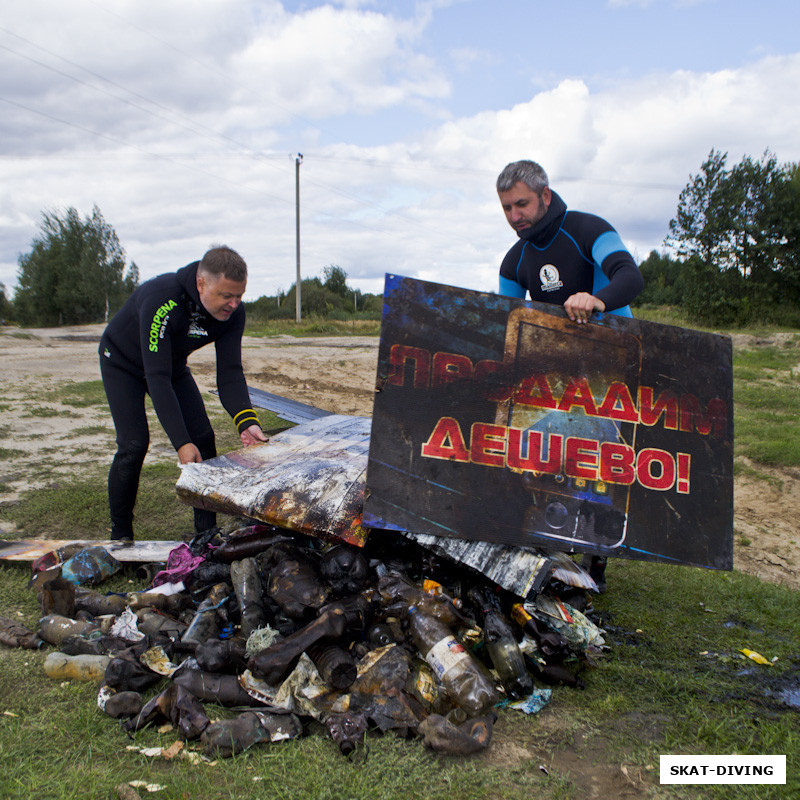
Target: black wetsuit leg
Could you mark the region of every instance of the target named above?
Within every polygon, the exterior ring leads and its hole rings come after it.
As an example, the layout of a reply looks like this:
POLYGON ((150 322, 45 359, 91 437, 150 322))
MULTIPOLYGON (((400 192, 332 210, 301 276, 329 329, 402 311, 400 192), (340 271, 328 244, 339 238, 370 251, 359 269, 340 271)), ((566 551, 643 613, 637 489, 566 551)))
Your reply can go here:
POLYGON ((117 450, 109 470, 108 485, 109 506, 112 526, 110 539, 133 539, 133 514, 142 465, 149 446, 149 433, 144 402, 146 387, 145 381, 123 370, 117 368, 101 355, 100 359, 101 375, 115 427, 117 450))

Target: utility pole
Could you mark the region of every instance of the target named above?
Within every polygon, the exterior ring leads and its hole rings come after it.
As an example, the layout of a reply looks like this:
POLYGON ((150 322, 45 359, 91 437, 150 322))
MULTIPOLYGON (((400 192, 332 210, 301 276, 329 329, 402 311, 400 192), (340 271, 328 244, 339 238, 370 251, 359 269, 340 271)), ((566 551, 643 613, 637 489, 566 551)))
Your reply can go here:
POLYGON ((295 160, 296 172, 296 322, 301 323, 301 278, 300 255, 300 201, 299 197, 300 187, 299 177, 300 173, 300 165, 303 159, 303 155, 299 152, 295 160))

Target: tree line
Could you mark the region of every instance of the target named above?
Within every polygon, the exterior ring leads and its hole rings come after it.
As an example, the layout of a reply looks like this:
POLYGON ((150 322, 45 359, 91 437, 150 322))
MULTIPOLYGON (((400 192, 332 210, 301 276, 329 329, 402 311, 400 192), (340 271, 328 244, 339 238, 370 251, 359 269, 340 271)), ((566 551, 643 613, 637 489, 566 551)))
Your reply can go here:
POLYGON ((712 150, 697 174, 692 176, 680 195, 676 215, 670 222, 666 244, 676 253, 675 258, 653 251, 640 266, 644 279, 644 289, 634 305, 668 305, 680 308, 688 320, 700 324, 723 327, 732 327, 761 323, 800 327, 800 165, 796 163, 780 164, 768 150, 758 161, 748 156, 729 168, 727 154, 712 150))
MULTIPOLYGON (((759 323, 800 327, 800 164, 780 164, 768 150, 758 160, 746 155, 740 162, 728 167, 728 154, 713 150, 679 195, 677 210, 663 245, 672 253, 652 251, 640 265, 645 287, 633 306, 671 306, 679 309, 688 322, 724 328, 759 323)), ((31 250, 18 258, 18 287, 12 301, 0 283, 0 319, 12 319, 24 325, 46 326, 100 322, 109 319, 139 284, 139 271, 134 261, 126 268, 125 253, 114 231, 96 206, 91 215, 82 219, 73 207, 63 214, 44 212, 39 235, 33 239, 31 250)), ((382 296, 361 293, 347 285, 347 273, 338 265, 325 266, 322 276, 301 281, 301 315, 336 319, 379 318, 382 310, 382 296)), ((296 317, 295 285, 288 290, 247 302, 248 314, 254 322, 296 317)))

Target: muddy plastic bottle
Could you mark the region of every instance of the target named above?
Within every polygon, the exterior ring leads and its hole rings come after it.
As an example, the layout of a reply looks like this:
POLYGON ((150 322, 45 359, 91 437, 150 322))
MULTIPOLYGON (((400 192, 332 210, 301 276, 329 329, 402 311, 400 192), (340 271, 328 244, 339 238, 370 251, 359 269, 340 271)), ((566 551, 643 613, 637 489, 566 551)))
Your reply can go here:
POLYGON ((320 569, 321 574, 331 587, 336 596, 342 596, 351 595, 363 591, 367 583, 369 574, 369 564, 366 558, 359 548, 343 544, 338 544, 331 547, 323 554, 320 569))
POLYGON ((469 596, 480 612, 483 618, 484 643, 489 657, 509 698, 513 700, 518 700, 531 694, 533 687, 532 679, 527 670, 526 665, 510 624, 501 612, 489 601, 484 593, 477 590, 470 590, 469 596))
POLYGON ((295 667, 302 653, 314 644, 323 640, 333 641, 338 640, 348 631, 365 631, 371 621, 371 604, 362 594, 331 603, 321 609, 318 617, 296 632, 258 652, 248 660, 248 669, 255 675, 273 686, 285 678, 295 667))
POLYGON ((180 638, 186 631, 188 626, 184 623, 172 617, 151 608, 145 608, 136 612, 137 620, 137 626, 140 632, 147 634, 154 634, 160 632, 164 634, 174 641, 180 638))
POLYGON ((258 701, 251 697, 239 683, 237 676, 225 674, 207 673, 200 670, 181 668, 173 677, 173 683, 182 686, 202 702, 214 702, 224 706, 257 706, 262 704, 258 701))
POLYGON ((347 651, 334 644, 328 645, 317 643, 308 648, 306 652, 317 668, 324 683, 335 689, 342 690, 351 686, 357 680, 357 667, 355 661, 347 651))
POLYGON ((492 681, 484 669, 464 648, 455 638, 451 630, 436 618, 421 613, 414 605, 409 610, 409 624, 412 637, 417 647, 454 702, 462 708, 472 717, 480 716, 499 701, 499 695, 492 681))
POLYGON ((241 615, 241 631, 244 638, 248 638, 253 631, 267 624, 265 608, 263 602, 263 593, 260 573, 255 558, 246 558, 232 562, 231 567, 231 579, 238 602, 241 615))
POLYGON ((35 633, 24 626, 6 617, 0 616, 0 643, 9 647, 19 647, 27 649, 41 649, 44 645, 44 641, 35 633))
POLYGON ((235 637, 230 639, 218 640, 211 640, 197 645, 195 652, 195 658, 202 671, 214 673, 237 674, 244 670, 247 661, 246 652, 246 642, 241 638, 235 637))
POLYGON ((407 607, 413 605, 422 613, 436 618, 448 626, 457 626, 466 625, 468 621, 465 617, 455 606, 450 598, 442 594, 432 595, 412 583, 400 573, 390 570, 379 578, 378 591, 389 613, 396 612, 399 617, 403 615, 407 607))
POLYGON ((308 619, 314 616, 328 600, 331 590, 317 573, 314 562, 297 547, 290 544, 277 544, 264 553, 260 560, 262 568, 270 571, 266 591, 275 603, 290 617, 297 619, 308 619))
POLYGON ((59 652, 52 652, 46 658, 44 664, 45 673, 51 678, 65 680, 99 681, 103 680, 106 669, 111 659, 107 656, 101 655, 78 655, 72 656, 59 652))
POLYGON ((343 755, 350 756, 356 748, 359 742, 363 740, 368 728, 368 721, 363 713, 351 711, 349 712, 329 714, 323 722, 326 732, 337 745, 343 755))
POLYGON ((77 587, 75 591, 74 607, 76 612, 85 611, 94 616, 109 615, 118 616, 126 609, 126 600, 124 596, 117 594, 105 595, 93 590, 77 587))
POLYGON ((200 604, 191 622, 181 638, 182 642, 195 643, 200 643, 219 636, 220 628, 217 609, 227 599, 229 592, 229 586, 225 583, 219 583, 214 586, 206 597, 200 604))
POLYGON ((210 556, 212 560, 222 563, 230 564, 238 560, 253 557, 266 550, 273 545, 284 542, 292 542, 290 537, 271 526, 255 525, 240 530, 237 535, 233 535, 224 543, 211 551, 210 556))
POLYGON ((42 618, 40 622, 39 635, 43 640, 58 647, 68 635, 85 635, 97 629, 97 626, 89 622, 76 620, 56 614, 51 614, 42 618))

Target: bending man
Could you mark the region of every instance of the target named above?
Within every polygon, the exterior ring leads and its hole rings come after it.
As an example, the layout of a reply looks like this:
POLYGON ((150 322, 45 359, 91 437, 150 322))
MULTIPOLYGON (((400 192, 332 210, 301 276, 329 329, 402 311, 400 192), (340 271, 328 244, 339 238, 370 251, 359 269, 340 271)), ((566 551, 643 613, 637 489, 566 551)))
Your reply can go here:
MULTIPOLYGON (((215 437, 199 390, 187 364, 188 354, 213 341, 216 347, 217 386, 222 404, 234 420, 244 447, 266 440, 250 401, 241 363, 241 342, 246 314, 241 303, 247 280, 247 265, 234 250, 223 246, 210 249, 201 259, 177 271, 151 279, 136 289, 105 329, 99 346, 101 373, 116 431, 117 450, 109 473, 108 488, 113 540, 134 540, 133 515, 142 464, 149 446, 149 432, 145 410, 145 393, 150 394, 155 411, 182 464, 201 461, 216 456, 215 437)), ((212 512, 194 509, 195 531, 200 532, 214 526, 217 517, 212 512)))

